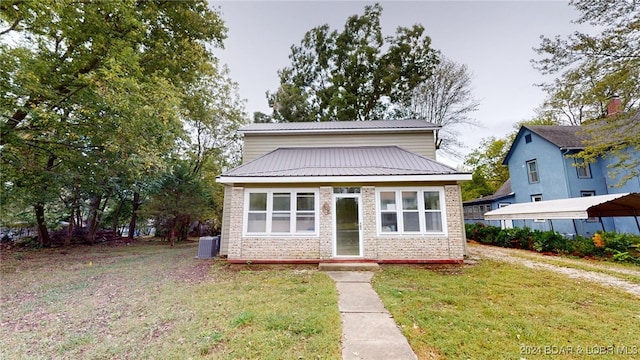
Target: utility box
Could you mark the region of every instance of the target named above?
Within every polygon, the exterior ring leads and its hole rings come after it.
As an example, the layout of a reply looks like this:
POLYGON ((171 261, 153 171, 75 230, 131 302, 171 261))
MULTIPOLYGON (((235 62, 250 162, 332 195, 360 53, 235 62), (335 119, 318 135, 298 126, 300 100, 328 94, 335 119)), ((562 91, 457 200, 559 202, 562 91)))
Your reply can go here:
POLYGON ((199 242, 198 253, 197 258, 202 259, 208 259, 216 256, 219 250, 219 246, 220 236, 207 236, 205 237, 200 237, 199 242))

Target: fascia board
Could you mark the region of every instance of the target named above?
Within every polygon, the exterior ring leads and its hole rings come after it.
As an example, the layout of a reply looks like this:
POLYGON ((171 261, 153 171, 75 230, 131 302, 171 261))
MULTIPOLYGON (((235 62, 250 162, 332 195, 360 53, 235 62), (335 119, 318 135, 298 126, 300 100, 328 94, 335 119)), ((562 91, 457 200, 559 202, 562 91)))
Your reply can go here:
POLYGON ((271 183, 275 184, 280 183, 335 183, 342 182, 346 183, 383 182, 408 182, 431 181, 466 181, 471 180, 472 174, 442 174, 440 175, 406 175, 396 176, 314 176, 274 177, 235 177, 219 176, 216 181, 223 184, 246 183, 259 184, 257 183, 267 184, 271 183))

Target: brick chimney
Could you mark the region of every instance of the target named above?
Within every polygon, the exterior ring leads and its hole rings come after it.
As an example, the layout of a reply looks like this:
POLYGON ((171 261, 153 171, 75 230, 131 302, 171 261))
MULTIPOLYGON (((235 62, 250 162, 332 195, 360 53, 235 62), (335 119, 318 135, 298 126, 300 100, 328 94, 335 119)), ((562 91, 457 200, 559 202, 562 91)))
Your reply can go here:
POLYGON ((618 95, 613 95, 610 99, 608 104, 607 105, 607 117, 615 116, 619 115, 622 111, 622 104, 621 100, 618 95))

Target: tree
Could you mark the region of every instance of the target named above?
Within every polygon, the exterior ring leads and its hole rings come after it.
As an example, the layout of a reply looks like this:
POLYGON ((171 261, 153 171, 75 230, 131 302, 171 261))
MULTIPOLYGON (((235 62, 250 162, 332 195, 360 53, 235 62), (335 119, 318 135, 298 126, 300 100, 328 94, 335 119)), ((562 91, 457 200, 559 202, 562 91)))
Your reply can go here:
POLYGON ((436 135, 436 148, 447 152, 453 155, 459 156, 458 149, 464 146, 460 140, 458 125, 478 126, 478 122, 469 115, 478 109, 479 101, 474 98, 472 92, 472 77, 466 65, 461 65, 441 56, 440 62, 435 68, 432 76, 427 79, 414 89, 412 93, 410 106, 402 110, 404 117, 410 117, 424 120, 442 126, 441 130, 436 135))
POLYGON ((428 78, 437 62, 437 52, 430 47, 430 38, 424 34, 424 28, 418 24, 409 28, 399 27, 393 37, 383 37, 380 24, 382 8, 379 4, 365 7, 363 16, 355 15, 348 18, 342 31, 331 31, 327 24, 316 27, 307 32, 299 45, 291 46, 291 66, 279 70, 280 86, 276 92, 266 94, 273 111, 273 120, 283 122, 314 121, 369 120, 392 117, 395 106, 408 104, 413 89, 428 78))
POLYGON ((211 207, 212 194, 206 188, 200 176, 192 171, 190 162, 182 160, 176 160, 156 185, 150 201, 144 207, 143 213, 156 219, 156 224, 168 237, 172 247, 177 236, 180 240, 185 239, 191 222, 204 212, 206 208, 211 207))
POLYGON ((465 159, 465 165, 471 167, 473 170, 472 178, 478 178, 472 182, 477 183, 481 185, 481 189, 472 191, 467 188, 468 192, 475 192, 481 195, 486 195, 484 181, 490 190, 490 194, 494 193, 501 185, 509 179, 509 172, 508 167, 502 164, 511 144, 512 136, 501 138, 491 137, 482 139, 479 148, 471 152, 465 159))
POLYGON ((213 57, 206 44, 220 45, 226 33, 219 16, 202 0, 174 2, 151 1, 139 2, 73 2, 45 0, 36 2, 4 1, 0 5, 0 90, 3 94, 0 104, 0 159, 3 169, 4 192, 11 191, 9 195, 24 194, 34 209, 41 243, 50 244, 46 226, 45 213, 46 205, 55 203, 57 195, 90 201, 91 224, 96 226, 115 184, 129 185, 162 168, 168 154, 175 150, 176 139, 183 135, 181 116, 186 94, 191 85, 214 68, 213 57))
POLYGON ((462 200, 464 201, 476 199, 485 196, 489 196, 496 192, 496 188, 491 187, 483 176, 481 172, 473 172, 471 181, 466 181, 461 184, 462 200))
POLYGON ((589 139, 585 150, 576 155, 590 161, 595 161, 598 157, 611 156, 618 158, 613 168, 618 172, 628 174, 621 177, 620 185, 640 173, 640 157, 630 157, 628 153, 640 150, 640 131, 637 125, 637 112, 640 108, 640 2, 632 1, 573 0, 569 2, 582 14, 575 23, 591 25, 602 30, 596 33, 586 33, 577 31, 565 38, 557 36, 553 39, 543 37, 537 52, 544 57, 533 61, 535 66, 544 74, 559 75, 554 83, 545 85, 549 96, 547 106, 569 115, 570 123, 581 124, 590 123, 583 128, 589 139), (616 116, 607 116, 606 110, 609 99, 618 95, 621 100, 620 113, 616 116))

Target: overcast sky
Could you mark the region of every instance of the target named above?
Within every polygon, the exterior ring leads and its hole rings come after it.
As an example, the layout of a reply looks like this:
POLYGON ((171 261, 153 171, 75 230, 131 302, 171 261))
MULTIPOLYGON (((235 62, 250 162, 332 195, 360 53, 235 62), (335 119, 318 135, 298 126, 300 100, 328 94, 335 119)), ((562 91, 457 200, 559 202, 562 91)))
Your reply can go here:
MULTIPOLYGON (((535 84, 546 80, 531 66, 530 59, 538 57, 532 48, 540 44, 540 36, 567 35, 578 28, 571 21, 577 19, 578 13, 564 1, 380 1, 383 8, 381 19, 383 35, 393 35, 397 27, 421 23, 432 40, 432 47, 456 62, 466 64, 473 75, 473 93, 480 101, 480 109, 472 115, 484 126, 480 128, 461 128, 461 135, 467 147, 463 152, 467 153, 478 147, 481 139, 491 136, 501 137, 512 131, 514 123, 534 116, 534 109, 543 102, 545 95, 535 84)), ((219 8, 229 32, 224 50, 215 50, 216 55, 231 69, 231 76, 239 85, 241 97, 247 100, 246 109, 250 115, 255 111, 270 113, 265 94, 266 90, 275 91, 279 84, 277 70, 289 65, 290 45, 298 44, 306 32, 312 28, 327 23, 334 29, 341 30, 348 16, 364 13, 364 6, 373 3, 354 1, 214 1, 212 5, 219 8)), ((438 160, 450 164, 456 163, 441 156, 438 160)))

